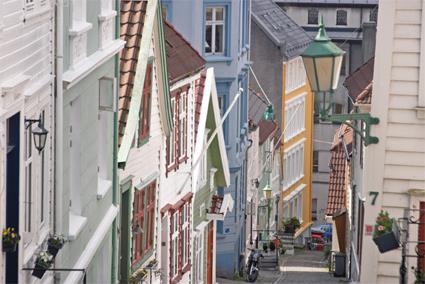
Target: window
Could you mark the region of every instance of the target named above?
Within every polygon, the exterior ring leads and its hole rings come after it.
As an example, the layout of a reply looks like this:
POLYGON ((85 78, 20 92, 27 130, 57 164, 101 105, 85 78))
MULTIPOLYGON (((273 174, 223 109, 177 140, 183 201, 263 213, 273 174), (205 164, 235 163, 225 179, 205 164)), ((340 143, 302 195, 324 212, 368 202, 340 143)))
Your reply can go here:
POLYGON ((151 105, 152 83, 152 65, 151 63, 147 65, 143 91, 142 101, 140 110, 139 119, 139 147, 145 141, 149 138, 150 130, 150 123, 151 105))
POLYGON ((224 55, 225 41, 225 7, 207 7, 205 11, 205 20, 206 18, 205 27, 205 43, 204 51, 206 55, 224 55))
POLYGON ((340 75, 345 76, 346 76, 346 62, 347 58, 346 60, 346 55, 343 55, 342 62, 341 61, 341 66, 340 75))
POLYGON ((297 57, 297 58, 291 60, 286 63, 286 76, 285 93, 287 94, 305 85, 306 81, 306 75, 303 62, 301 57, 297 57))
POLYGON ((172 114, 174 123, 174 127, 170 137, 167 138, 167 170, 169 171, 177 169, 179 164, 187 161, 187 148, 188 110, 187 112, 188 107, 189 85, 183 87, 176 90, 171 93, 171 102, 172 114))
POLYGON ((82 130, 81 119, 82 113, 81 111, 82 105, 81 101, 83 97, 79 96, 75 100, 70 103, 71 107, 70 113, 70 125, 69 129, 70 133, 70 140, 69 144, 70 150, 70 187, 71 191, 70 196, 70 208, 73 214, 78 215, 82 215, 81 194, 81 170, 81 160, 82 154, 81 144, 82 130))
POLYGON ((317 198, 313 198, 312 201, 312 221, 316 221, 317 219, 317 198))
POLYGON ((289 187, 294 184, 304 176, 304 140, 301 141, 285 151, 284 158, 284 179, 283 185, 285 189, 289 187))
POLYGON ((201 229, 201 231, 197 237, 196 236, 194 240, 195 252, 195 264, 196 266, 194 270, 195 274, 194 276, 195 282, 196 283, 202 283, 204 279, 203 280, 204 271, 203 273, 204 253, 204 233, 201 229))
POLYGON ((336 25, 341 25, 346 26, 347 24, 347 11, 345 10, 337 10, 336 15, 336 25))
POLYGON ((32 150, 32 128, 30 125, 25 131, 25 138, 26 144, 25 151, 25 224, 24 228, 25 232, 30 233, 32 230, 32 204, 33 190, 32 186, 33 182, 32 161, 33 161, 32 150))
POLYGON ((371 10, 370 9, 369 20, 370 22, 374 22, 377 23, 378 13, 378 8, 376 7, 374 8, 371 10))
POLYGON ((135 197, 135 205, 133 209, 134 210, 133 221, 133 264, 135 264, 142 259, 143 251, 143 242, 144 208, 144 200, 145 190, 136 190, 135 197))
POLYGON ((133 235, 133 252, 132 265, 135 266, 139 264, 141 260, 151 252, 153 248, 154 230, 155 208, 155 200, 156 180, 145 187, 138 189, 135 191, 133 207, 133 223, 132 227, 133 235))
POLYGON ((316 8, 310 8, 308 11, 308 24, 311 25, 317 25, 318 23, 319 14, 319 10, 316 8))
POLYGON ((313 151, 313 172, 318 172, 319 166, 319 151, 313 151))
POLYGON ((284 119, 284 126, 285 132, 284 141, 286 142, 301 133, 305 130, 305 95, 301 96, 287 102, 285 106, 284 119))
POLYGON ((338 103, 334 103, 333 106, 333 114, 341 114, 343 109, 343 105, 338 103))
POLYGON ((174 213, 171 215, 170 240, 171 255, 170 256, 170 277, 173 281, 171 282, 176 282, 180 281, 181 277, 184 273, 190 269, 190 248, 191 238, 190 234, 191 230, 190 221, 191 211, 190 202, 186 200, 180 207, 175 209, 174 213))

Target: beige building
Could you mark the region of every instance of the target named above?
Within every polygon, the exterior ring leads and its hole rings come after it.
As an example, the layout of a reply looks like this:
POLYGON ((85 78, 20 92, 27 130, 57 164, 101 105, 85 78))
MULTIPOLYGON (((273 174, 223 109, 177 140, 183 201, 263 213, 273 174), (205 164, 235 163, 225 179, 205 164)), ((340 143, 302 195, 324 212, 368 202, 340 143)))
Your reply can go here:
MULTIPOLYGON (((417 0, 386 0, 379 3, 378 27, 371 109, 371 115, 380 119, 380 124, 372 127, 372 135, 379 137, 379 143, 370 145, 365 149, 363 179, 363 194, 365 205, 361 262, 361 283, 398 283, 401 254, 400 249, 380 254, 372 239, 372 229, 379 211, 386 210, 396 219, 406 216, 420 216, 414 209, 425 208, 425 68, 425 9, 425 1, 417 0)), ((408 275, 408 283, 413 283, 415 278, 411 267, 423 266, 423 262, 409 256, 406 264, 408 275)), ((409 225, 409 241, 417 242, 420 225, 409 225)), ((414 255, 416 243, 408 243, 408 255, 414 255)))

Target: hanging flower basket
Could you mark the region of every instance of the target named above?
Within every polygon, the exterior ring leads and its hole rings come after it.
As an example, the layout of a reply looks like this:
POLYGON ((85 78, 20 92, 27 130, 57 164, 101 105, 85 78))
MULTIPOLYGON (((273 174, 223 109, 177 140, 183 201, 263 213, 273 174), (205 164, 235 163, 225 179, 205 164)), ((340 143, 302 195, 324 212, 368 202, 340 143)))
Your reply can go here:
POLYGON ((63 247, 64 243, 64 239, 62 236, 58 236, 54 235, 55 236, 50 237, 47 242, 48 244, 48 252, 55 258, 59 250, 63 247))
POLYGON ((35 266, 33 270, 32 275, 40 279, 43 277, 47 269, 49 269, 51 266, 53 258, 54 257, 47 252, 43 251, 38 255, 36 260, 35 262, 35 266))
POLYGON ((17 246, 20 239, 20 236, 16 233, 15 228, 11 227, 7 227, 9 228, 4 229, 2 233, 2 248, 3 252, 14 252, 17 250, 17 246))
POLYGON ((385 253, 385 252, 399 248, 400 244, 400 234, 399 229, 395 220, 395 219, 389 217, 388 212, 381 211, 377 218, 375 227, 373 240, 381 253, 385 253))

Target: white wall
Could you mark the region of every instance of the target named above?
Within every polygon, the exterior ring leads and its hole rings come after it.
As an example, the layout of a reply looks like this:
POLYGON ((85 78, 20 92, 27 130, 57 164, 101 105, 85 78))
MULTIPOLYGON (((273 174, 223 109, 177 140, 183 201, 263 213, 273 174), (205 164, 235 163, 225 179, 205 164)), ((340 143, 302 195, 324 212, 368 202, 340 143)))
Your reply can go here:
MULTIPOLYGON (((30 8, 24 6, 25 1, 0 1, 0 209, 0 229, 5 228, 6 176, 6 157, 7 143, 6 139, 7 127, 6 123, 7 119, 19 112, 21 120, 20 131, 20 150, 22 154, 20 169, 20 225, 19 232, 21 236, 19 259, 19 267, 33 265, 30 261, 34 259, 34 254, 42 244, 52 227, 50 200, 53 186, 53 155, 54 151, 53 140, 54 135, 53 122, 53 87, 52 82, 53 62, 53 31, 54 15, 50 0, 34 1, 35 4, 29 12, 30 8), (33 144, 32 165, 32 198, 33 204, 31 212, 32 222, 32 233, 24 236, 25 180, 25 168, 23 163, 25 142, 25 131, 24 122, 25 118, 37 119, 43 109, 45 113, 45 127, 49 132, 44 150, 45 168, 45 188, 44 192, 45 218, 44 222, 40 224, 41 210, 41 158, 33 144), (27 248, 23 247, 24 242, 27 243, 27 248)), ((0 284, 5 281, 4 275, 5 253, 0 258, 0 284)), ((31 273, 19 271, 20 281, 29 283, 35 278, 25 278, 31 273)))
MULTIPOLYGON (((417 0, 404 1, 400 0, 388 0, 380 2, 377 39, 377 44, 375 62, 374 81, 371 114, 380 118, 380 124, 373 127, 373 134, 380 138, 379 144, 367 146, 365 153, 365 160, 363 190, 363 194, 366 198, 365 209, 365 225, 373 225, 377 215, 381 209, 388 211, 392 217, 398 218, 403 216, 405 208, 418 208, 419 201, 425 201, 425 120, 418 118, 424 113, 417 110, 419 95, 422 93, 420 87, 425 77, 418 74, 424 66, 420 61, 425 57, 424 34, 421 30, 425 22, 423 1, 417 0), (370 191, 377 191, 379 194, 375 205, 371 205, 370 191)), ((382 283, 397 282, 401 254, 399 250, 380 254, 372 241, 372 237, 364 235, 363 245, 362 274, 361 278, 362 282, 375 282, 382 283)), ((409 273, 409 284, 414 281, 410 266, 416 266, 416 259, 409 258, 407 265, 409 273)), ((414 241, 417 237, 416 231, 411 231, 409 240, 414 241)), ((413 246, 409 246, 410 251, 413 252, 413 246)))

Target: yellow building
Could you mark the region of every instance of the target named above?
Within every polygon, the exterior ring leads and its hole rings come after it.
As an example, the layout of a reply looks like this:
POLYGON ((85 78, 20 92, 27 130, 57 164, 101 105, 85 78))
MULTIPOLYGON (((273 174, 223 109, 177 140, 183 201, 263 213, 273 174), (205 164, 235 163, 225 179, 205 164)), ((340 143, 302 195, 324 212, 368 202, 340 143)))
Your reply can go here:
POLYGON ((285 220, 289 218, 296 217, 300 220, 301 228, 296 232, 295 237, 300 236, 312 223, 312 201, 312 171, 313 155, 314 101, 314 96, 310 89, 301 57, 298 56, 283 63, 282 94, 282 123, 281 128, 284 132, 282 137, 280 150, 282 170, 282 185, 280 200, 279 220, 285 220))

